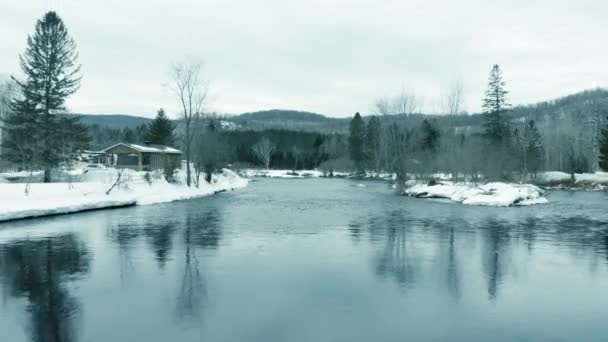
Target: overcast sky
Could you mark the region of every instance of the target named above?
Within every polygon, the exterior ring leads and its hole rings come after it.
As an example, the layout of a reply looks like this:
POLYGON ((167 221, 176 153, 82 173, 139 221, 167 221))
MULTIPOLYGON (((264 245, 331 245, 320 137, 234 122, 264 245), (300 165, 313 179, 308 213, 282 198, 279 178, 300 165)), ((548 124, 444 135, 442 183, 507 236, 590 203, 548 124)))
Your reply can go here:
POLYGON ((408 89, 423 97, 426 111, 437 111, 441 90, 457 79, 464 84, 466 110, 478 111, 490 68, 495 63, 502 65, 512 104, 529 103, 553 98, 585 89, 608 85, 608 3, 600 0, 512 0, 506 1, 452 0, 313 0, 299 1, 277 0, 260 1, 248 0, 0 0, 0 73, 19 75, 18 55, 24 50, 27 37, 33 31, 36 20, 48 10, 57 10, 78 45, 83 76, 81 90, 68 101, 70 111, 86 113, 127 113, 151 117, 158 107, 164 107, 175 115, 176 101, 165 87, 171 63, 186 58, 203 60, 212 87, 208 110, 226 113, 236 113, 277 108, 305 110, 333 116, 348 116, 357 111, 368 113, 377 97, 408 89))

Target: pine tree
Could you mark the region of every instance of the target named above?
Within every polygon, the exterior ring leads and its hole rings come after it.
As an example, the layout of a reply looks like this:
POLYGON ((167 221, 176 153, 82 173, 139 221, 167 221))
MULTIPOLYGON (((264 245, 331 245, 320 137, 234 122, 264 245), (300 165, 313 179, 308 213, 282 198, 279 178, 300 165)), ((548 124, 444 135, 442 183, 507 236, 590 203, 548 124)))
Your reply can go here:
POLYGON ((544 159, 544 149, 542 143, 542 139, 535 124, 534 120, 530 120, 527 125, 526 125, 522 134, 522 146, 524 154, 523 158, 524 170, 526 174, 529 170, 535 176, 541 167, 544 159))
POLYGON ((421 146, 422 150, 426 150, 433 153, 438 150, 439 144, 440 133, 429 121, 425 119, 422 123, 421 127, 422 137, 421 142, 421 146))
POLYGON ((357 112, 351 121, 350 126, 349 145, 349 149, 350 157, 358 171, 363 171, 363 164, 365 160, 365 134, 366 129, 365 124, 360 114, 357 112))
POLYGON ((40 145, 36 133, 38 129, 40 116, 36 112, 35 105, 25 99, 20 100, 14 100, 11 104, 12 110, 5 115, 2 127, 3 132, 1 144, 2 144, 2 158, 6 160, 17 164, 21 168, 28 170, 33 170, 38 164, 40 145))
MULTIPOLYGON (((44 182, 51 182, 50 168, 58 166, 61 160, 60 155, 61 144, 58 140, 59 121, 54 114, 65 109, 64 105, 66 98, 75 93, 79 87, 81 79, 78 75, 81 67, 75 63, 78 57, 75 43, 69 35, 64 23, 56 13, 51 11, 37 22, 34 34, 28 37, 26 50, 20 57, 21 68, 25 76, 25 80, 21 81, 15 79, 21 94, 20 98, 12 102, 11 108, 15 116, 7 129, 9 138, 20 136, 19 127, 30 126, 30 140, 35 140, 35 146, 27 146, 25 150, 31 149, 31 155, 26 158, 18 157, 10 160, 17 162, 29 161, 44 169, 44 182), (14 135, 9 132, 14 129, 18 131, 14 135)), ((6 148, 19 149, 17 141, 10 141, 5 145, 12 146, 6 148)), ((15 150, 8 155, 16 156, 15 150)), ((22 143, 27 142, 22 139, 22 143)))
POLYGON ((165 112, 162 108, 158 110, 157 115, 153 121, 149 124, 148 129, 145 140, 153 144, 166 145, 173 145, 175 141, 175 124, 166 116, 165 112))
POLYGON ((601 134, 602 134, 600 142, 599 151, 600 155, 599 156, 599 167, 604 171, 608 172, 608 126, 603 129, 602 130, 601 134))
POLYGON ((506 101, 506 96, 509 92, 505 90, 505 83, 502 76, 502 71, 498 65, 494 65, 491 70, 487 89, 482 103, 483 115, 483 124, 484 136, 493 143, 499 143, 504 141, 509 135, 510 131, 507 123, 502 115, 510 106, 506 101))
POLYGON ((367 155, 368 159, 374 162, 374 167, 378 170, 378 163, 380 156, 380 142, 381 126, 380 121, 377 116, 373 115, 370 118, 367 124, 366 133, 366 147, 367 155))

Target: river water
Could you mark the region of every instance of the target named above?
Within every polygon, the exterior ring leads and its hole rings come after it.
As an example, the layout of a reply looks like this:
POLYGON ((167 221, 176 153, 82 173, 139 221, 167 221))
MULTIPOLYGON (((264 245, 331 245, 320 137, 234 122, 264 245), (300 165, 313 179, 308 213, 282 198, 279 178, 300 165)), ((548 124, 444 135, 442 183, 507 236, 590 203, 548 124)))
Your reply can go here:
POLYGON ((551 191, 548 205, 513 208, 470 207, 438 200, 424 200, 396 196, 386 183, 328 179, 263 179, 252 182, 247 188, 202 199, 0 224, 0 341, 446 341, 605 341, 608 335, 608 193, 551 191))

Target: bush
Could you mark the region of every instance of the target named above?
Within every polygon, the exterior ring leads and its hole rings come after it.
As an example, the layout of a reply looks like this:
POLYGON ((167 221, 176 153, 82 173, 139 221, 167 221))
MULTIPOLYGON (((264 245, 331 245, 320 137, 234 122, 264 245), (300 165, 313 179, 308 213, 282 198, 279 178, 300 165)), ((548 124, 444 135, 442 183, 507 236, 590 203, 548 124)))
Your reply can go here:
POLYGON ((171 184, 177 183, 177 181, 175 169, 171 168, 165 168, 164 170, 164 174, 165 180, 169 183, 173 183, 171 184))

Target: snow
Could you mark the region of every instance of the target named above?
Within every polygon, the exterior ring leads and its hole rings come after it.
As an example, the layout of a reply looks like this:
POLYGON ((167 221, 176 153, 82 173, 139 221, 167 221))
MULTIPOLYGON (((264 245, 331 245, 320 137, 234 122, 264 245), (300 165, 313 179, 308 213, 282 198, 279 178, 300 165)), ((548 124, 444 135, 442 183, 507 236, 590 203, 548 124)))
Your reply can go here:
POLYGON ((514 184, 497 182, 478 185, 467 183, 442 182, 434 185, 418 184, 413 185, 404 190, 404 194, 410 196, 421 198, 444 198, 467 205, 492 206, 517 206, 548 203, 547 199, 543 197, 544 191, 536 186, 528 184, 514 184))
POLYGON ((160 171, 152 172, 146 178, 146 172, 139 172, 125 169, 122 177, 128 182, 114 189, 109 195, 104 194, 116 180, 118 170, 110 168, 106 169, 91 169, 86 172, 81 172, 80 182, 71 184, 65 183, 31 183, 29 195, 25 195, 25 183, 0 183, 0 221, 19 219, 23 218, 70 213, 88 210, 133 205, 145 205, 197 198, 210 195, 219 192, 245 187, 249 181, 240 177, 232 171, 225 169, 219 174, 213 176, 211 185, 201 179, 200 187, 188 187, 184 185, 185 176, 183 172, 178 173, 176 177, 180 182, 179 184, 168 183, 160 171))
MULTIPOLYGON (((313 170, 291 170, 259 169, 243 169, 238 171, 241 176, 249 178, 257 177, 272 178, 308 178, 329 177, 329 173, 324 171, 315 169, 313 170)), ((394 180, 396 179, 396 175, 392 173, 386 173, 368 172, 363 176, 354 172, 347 172, 333 171, 333 177, 338 178, 355 178, 353 177, 371 179, 394 180)))
POLYGON ((318 170, 301 170, 295 171, 291 170, 257 169, 244 169, 239 171, 239 174, 244 177, 251 178, 255 177, 278 178, 299 178, 312 177, 314 178, 323 176, 323 172, 318 170))
POLYGON ((173 153, 177 153, 181 154, 181 151, 178 150, 167 146, 160 147, 146 146, 139 145, 135 144, 130 144, 128 145, 142 152, 156 152, 173 153))
POLYGON ((537 177, 536 181, 538 184, 550 186, 557 186, 584 187, 588 187, 601 189, 606 186, 608 186, 608 172, 584 173, 578 173, 574 174, 574 185, 571 181, 571 174, 555 171, 540 173, 537 177))
POLYGON ((139 152, 151 152, 162 153, 179 154, 183 153, 179 150, 168 146, 158 145, 148 145, 146 146, 135 144, 119 143, 100 151, 105 153, 109 150, 117 146, 122 145, 134 149, 139 152))

